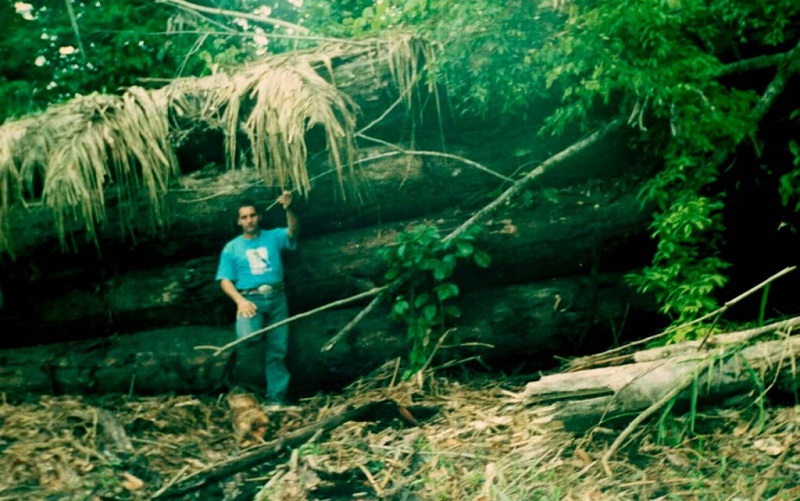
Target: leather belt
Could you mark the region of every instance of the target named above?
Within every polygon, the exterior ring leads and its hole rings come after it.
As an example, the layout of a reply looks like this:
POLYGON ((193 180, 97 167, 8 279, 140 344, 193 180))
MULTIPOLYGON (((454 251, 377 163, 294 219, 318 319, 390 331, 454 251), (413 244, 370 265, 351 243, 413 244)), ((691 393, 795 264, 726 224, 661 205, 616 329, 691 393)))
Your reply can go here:
POLYGON ((265 284, 255 288, 240 290, 239 293, 246 295, 250 294, 269 295, 275 292, 282 291, 284 287, 282 283, 273 285, 265 284))

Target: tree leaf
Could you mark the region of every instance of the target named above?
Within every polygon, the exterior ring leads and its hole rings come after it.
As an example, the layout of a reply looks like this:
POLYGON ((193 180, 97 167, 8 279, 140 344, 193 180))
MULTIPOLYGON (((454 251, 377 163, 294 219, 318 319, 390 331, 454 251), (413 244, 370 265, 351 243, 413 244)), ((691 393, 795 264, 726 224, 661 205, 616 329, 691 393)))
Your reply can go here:
POLYGON ((454 283, 450 282, 445 282, 438 285, 434 288, 435 293, 440 301, 444 301, 451 298, 456 296, 459 294, 459 290, 458 286, 454 283))
POLYGON ((477 250, 473 256, 474 261, 477 266, 484 268, 488 268, 491 264, 491 258, 489 254, 481 250, 477 250))

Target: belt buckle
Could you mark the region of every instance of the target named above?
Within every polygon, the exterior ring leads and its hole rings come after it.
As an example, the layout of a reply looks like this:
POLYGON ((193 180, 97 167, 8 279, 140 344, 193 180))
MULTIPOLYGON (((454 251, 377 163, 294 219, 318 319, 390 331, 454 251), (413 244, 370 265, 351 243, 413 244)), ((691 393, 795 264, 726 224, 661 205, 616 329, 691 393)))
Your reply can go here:
POLYGON ((266 284, 260 286, 256 289, 259 294, 268 295, 272 293, 274 289, 274 287, 270 285, 266 284))

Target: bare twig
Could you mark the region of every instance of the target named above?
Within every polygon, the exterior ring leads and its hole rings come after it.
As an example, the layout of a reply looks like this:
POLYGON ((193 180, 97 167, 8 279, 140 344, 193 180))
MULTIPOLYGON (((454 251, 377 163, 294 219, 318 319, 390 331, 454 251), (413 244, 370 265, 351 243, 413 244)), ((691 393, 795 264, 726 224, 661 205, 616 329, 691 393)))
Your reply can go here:
POLYGON ((392 143, 358 133, 357 136, 389 147, 397 151, 373 157, 370 159, 392 156, 403 155, 426 156, 431 156, 445 158, 455 160, 480 170, 507 182, 513 182, 513 179, 507 177, 481 164, 457 155, 443 152, 412 150, 407 150, 399 146, 392 143))
POLYGON ((329 351, 342 337, 348 333, 367 315, 373 310, 382 299, 388 289, 384 285, 384 287, 372 289, 377 294, 376 298, 371 301, 369 305, 363 309, 343 328, 321 348, 321 352, 329 351))
MULTIPOLYGON (((732 306, 754 293, 760 290, 775 280, 795 270, 797 266, 791 266, 784 269, 777 273, 731 300, 725 303, 722 307, 717 310, 719 316, 726 311, 732 306)), ((709 330, 704 337, 700 345, 701 349, 705 344, 712 330, 709 330)), ((708 315, 697 320, 699 321, 709 317, 708 315)))
POLYGON ((197 38, 192 46, 189 50, 185 55, 181 63, 177 72, 177 76, 181 76, 186 67, 188 63, 190 58, 200 50, 207 39, 208 39, 209 35, 202 35, 197 38))
POLYGON ((379 116, 356 132, 356 135, 371 140, 375 139, 364 135, 364 132, 368 130, 383 120, 394 109, 405 101, 407 101, 406 97, 412 90, 421 77, 421 74, 417 74, 415 78, 409 84, 401 93, 395 101, 379 116))
POLYGON ((451 332, 455 330, 454 328, 450 328, 443 333, 439 338, 437 342, 430 355, 424 364, 417 372, 415 376, 418 384, 418 386, 422 387, 424 375, 428 368, 432 362, 434 357, 439 350, 442 346, 445 340, 451 332))

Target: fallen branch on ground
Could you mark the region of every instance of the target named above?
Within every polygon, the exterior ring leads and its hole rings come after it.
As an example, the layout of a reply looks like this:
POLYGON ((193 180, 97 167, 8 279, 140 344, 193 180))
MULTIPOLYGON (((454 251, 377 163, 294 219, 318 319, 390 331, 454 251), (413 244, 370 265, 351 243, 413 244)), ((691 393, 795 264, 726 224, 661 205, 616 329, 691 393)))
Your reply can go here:
POLYGON ((759 380, 775 380, 778 386, 790 389, 795 380, 795 367, 800 354, 800 337, 790 337, 791 330, 800 325, 800 316, 756 329, 715 336, 714 348, 702 349, 699 341, 695 341, 641 351, 630 358, 635 362, 623 365, 590 369, 576 372, 549 375, 527 384, 520 397, 537 405, 551 404, 549 421, 558 421, 569 431, 580 433, 603 423, 627 420, 644 411, 647 417, 673 398, 686 402, 692 398, 686 389, 686 377, 697 384, 699 397, 705 401, 722 399, 759 388, 759 380), (783 338, 750 344, 755 337, 768 334, 779 335, 783 338), (715 370, 704 370, 712 366, 715 370))
POLYGON ((363 419, 386 413, 402 418, 404 417, 403 408, 392 400, 384 400, 366 404, 289 433, 285 436, 256 447, 240 456, 215 464, 193 473, 175 482, 167 489, 155 495, 152 499, 165 499, 172 498, 193 492, 212 482, 223 479, 237 473, 259 465, 270 459, 278 456, 291 448, 296 447, 306 442, 319 433, 329 431, 349 421, 363 419))

